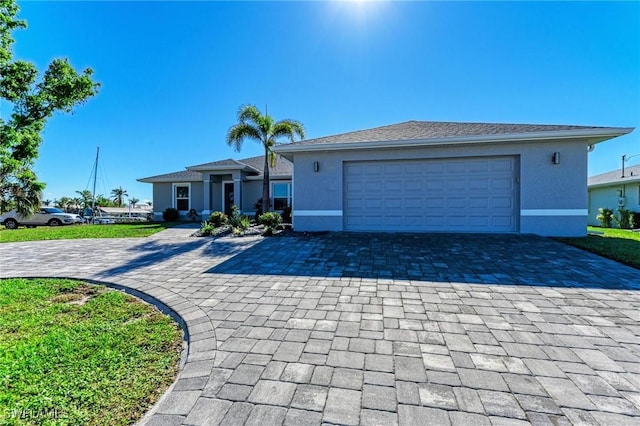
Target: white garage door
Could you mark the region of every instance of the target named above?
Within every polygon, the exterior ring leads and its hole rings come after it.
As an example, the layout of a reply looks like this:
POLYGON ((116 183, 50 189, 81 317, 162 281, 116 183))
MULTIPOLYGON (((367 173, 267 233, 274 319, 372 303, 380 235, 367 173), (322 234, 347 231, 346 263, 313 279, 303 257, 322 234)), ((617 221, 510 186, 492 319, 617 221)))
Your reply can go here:
POLYGON ((487 157, 438 160, 344 162, 344 212, 345 230, 349 231, 470 232, 516 232, 516 206, 517 192, 515 164, 514 157, 487 157))

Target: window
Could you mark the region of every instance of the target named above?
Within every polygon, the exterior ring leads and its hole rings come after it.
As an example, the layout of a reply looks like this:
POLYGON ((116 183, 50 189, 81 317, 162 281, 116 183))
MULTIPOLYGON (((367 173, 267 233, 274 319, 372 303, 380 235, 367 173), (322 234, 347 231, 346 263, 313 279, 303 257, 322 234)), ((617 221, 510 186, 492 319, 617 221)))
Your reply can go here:
POLYGON ((282 210, 287 207, 292 207, 292 198, 291 183, 274 183, 272 186, 273 208, 277 211, 282 210))
POLYGON ((175 208, 179 211, 188 211, 190 208, 190 184, 173 184, 174 191, 173 189, 174 202, 175 208))

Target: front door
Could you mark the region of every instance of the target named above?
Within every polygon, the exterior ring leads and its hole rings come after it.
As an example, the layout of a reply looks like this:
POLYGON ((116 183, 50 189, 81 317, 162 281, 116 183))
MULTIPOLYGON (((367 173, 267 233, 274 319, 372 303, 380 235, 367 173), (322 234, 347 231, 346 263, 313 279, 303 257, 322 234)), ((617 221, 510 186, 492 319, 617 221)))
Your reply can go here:
POLYGON ((231 216, 231 207, 234 203, 234 186, 233 182, 225 182, 223 185, 223 204, 224 212, 227 216, 231 216))

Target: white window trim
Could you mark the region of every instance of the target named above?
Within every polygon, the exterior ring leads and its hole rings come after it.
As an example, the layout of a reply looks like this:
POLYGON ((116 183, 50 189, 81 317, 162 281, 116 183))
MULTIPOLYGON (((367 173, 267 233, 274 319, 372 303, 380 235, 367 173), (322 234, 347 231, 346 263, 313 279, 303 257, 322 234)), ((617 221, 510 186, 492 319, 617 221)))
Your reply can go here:
MULTIPOLYGON (((192 183, 189 182, 185 183, 173 183, 172 186, 172 202, 173 208, 177 209, 178 211, 176 188, 179 187, 188 187, 188 189, 189 197, 187 198, 188 202, 188 206, 187 210, 184 210, 186 212, 188 212, 191 208, 191 197, 192 193, 191 188, 191 184, 192 183)), ((179 210, 179 212, 183 212, 183 211, 183 210, 179 210)), ((185 198, 180 198, 183 199, 185 198)))
MULTIPOLYGON (((280 184, 284 184, 288 185, 287 190, 287 195, 288 205, 289 207, 293 207, 293 181, 274 181, 276 182, 271 182, 271 192, 272 206, 275 206, 275 185, 280 184)), ((285 198, 283 197, 276 197, 279 198, 285 198)))

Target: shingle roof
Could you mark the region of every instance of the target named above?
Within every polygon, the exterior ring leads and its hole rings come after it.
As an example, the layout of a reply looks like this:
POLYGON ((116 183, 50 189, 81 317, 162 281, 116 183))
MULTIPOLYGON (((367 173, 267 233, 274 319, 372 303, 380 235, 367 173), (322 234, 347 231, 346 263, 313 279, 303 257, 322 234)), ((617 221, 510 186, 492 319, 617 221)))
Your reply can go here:
MULTIPOLYGON (((189 167, 189 168, 208 169, 214 170, 217 168, 230 169, 235 167, 238 169, 244 169, 248 168, 255 172, 257 176, 261 176, 264 166, 264 156, 257 156, 239 160, 228 159, 207 163, 189 167)), ((187 170, 138 179, 138 181, 150 183, 159 182, 202 181, 202 173, 191 170, 187 170)), ((286 176, 287 177, 292 176, 292 162, 277 154, 277 161, 275 167, 270 167, 270 176, 274 178, 286 176)))
POLYGON ((288 144, 284 146, 294 146, 320 144, 330 144, 370 142, 414 140, 433 139, 453 137, 516 134, 539 132, 552 132, 574 130, 608 129, 606 127, 563 125, 517 124, 484 123, 446 122, 414 121, 406 122, 384 126, 313 139, 304 140, 288 144))
POLYGON ((239 166, 243 165, 238 161, 233 159, 224 159, 226 160, 222 160, 191 166, 187 167, 188 169, 193 168, 216 167, 235 166, 239 166))
MULTIPOLYGON (((270 167, 270 177, 283 176, 291 176, 293 167, 292 163, 284 157, 277 155, 277 159, 275 167, 270 167)), ((249 158, 240 160, 240 162, 248 165, 258 170, 261 176, 264 168, 264 156, 257 156, 249 158)))
POLYGON ((180 171, 138 179, 137 180, 141 182, 177 182, 198 181, 202 181, 202 174, 200 173, 188 170, 180 171))
POLYGON ((588 178, 588 187, 597 186, 602 186, 612 184, 633 183, 640 182, 640 164, 636 165, 625 167, 625 177, 622 179, 622 169, 620 169, 592 176, 588 178))

